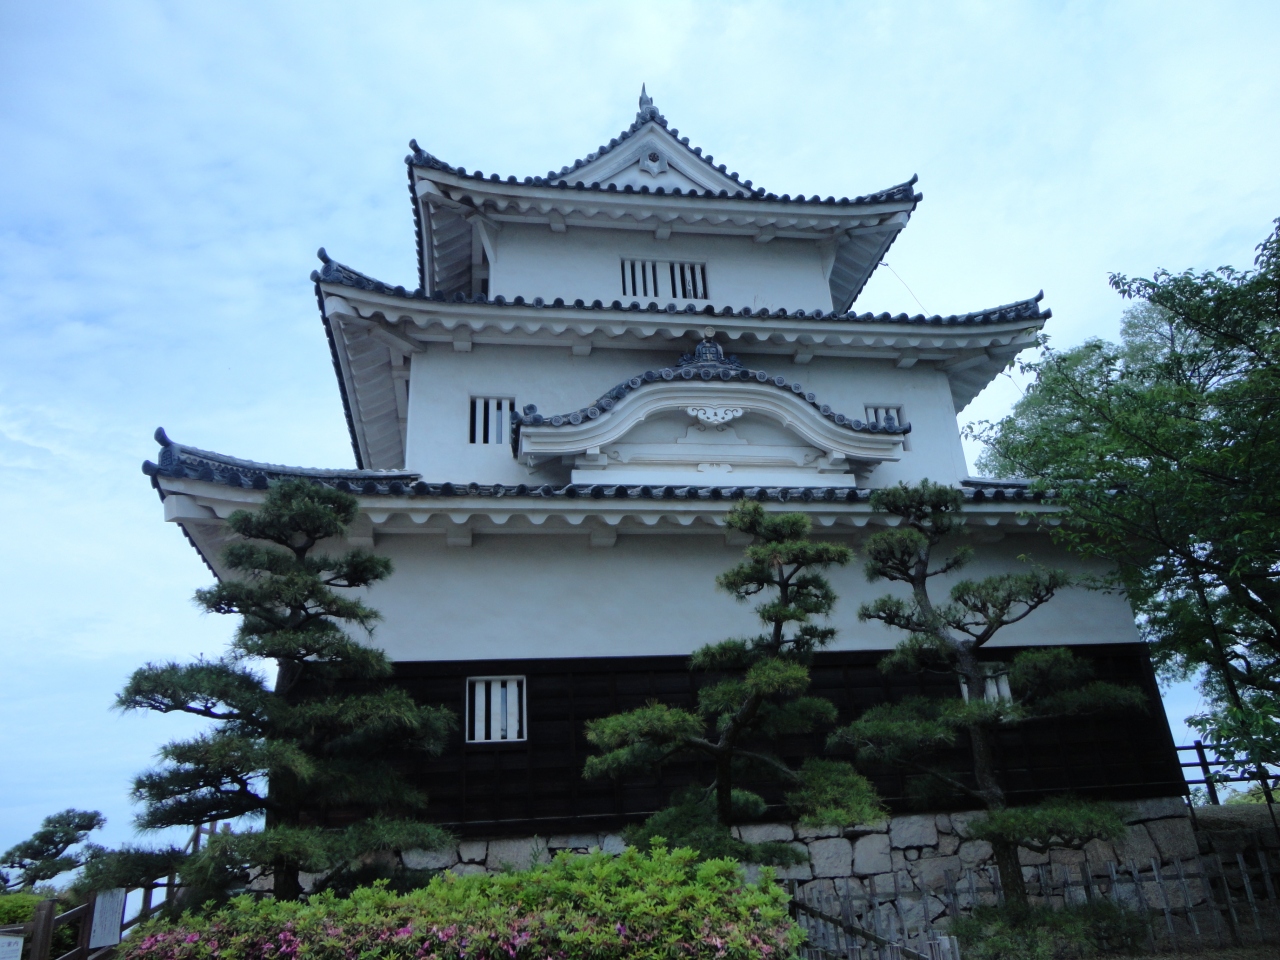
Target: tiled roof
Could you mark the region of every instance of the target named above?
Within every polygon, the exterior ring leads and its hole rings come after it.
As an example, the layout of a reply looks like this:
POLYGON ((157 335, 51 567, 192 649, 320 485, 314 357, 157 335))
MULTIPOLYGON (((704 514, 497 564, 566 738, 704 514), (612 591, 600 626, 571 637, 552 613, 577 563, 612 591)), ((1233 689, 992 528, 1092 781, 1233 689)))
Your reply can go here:
POLYGON ((880 313, 881 314, 813 310, 809 311, 742 307, 739 311, 727 306, 717 310, 714 306, 696 307, 690 303, 681 308, 673 302, 662 305, 655 301, 643 303, 635 299, 626 304, 616 299, 607 305, 597 299, 588 304, 582 298, 568 302, 561 297, 547 303, 541 296, 528 301, 520 295, 508 301, 503 295, 490 299, 483 296, 470 297, 460 292, 448 298, 442 293, 427 294, 421 289, 410 291, 402 286, 392 286, 332 260, 322 247, 317 253, 323 264, 320 270, 312 272, 311 279, 317 283, 332 283, 406 299, 431 302, 448 302, 505 307, 519 306, 596 311, 702 314, 708 316, 733 316, 787 319, 814 319, 837 322, 886 323, 937 325, 1000 323, 1021 320, 1046 320, 1052 315, 1050 310, 1041 311, 1038 305, 1043 296, 1043 290, 1031 298, 980 311, 959 315, 933 316, 880 313))
MULTIPOLYGON (((246 460, 173 443, 160 428, 155 435, 162 448, 158 463, 145 460, 141 469, 157 483, 159 478, 192 479, 243 489, 265 490, 273 480, 301 478, 360 495, 424 498, 527 498, 535 500, 598 499, 732 501, 744 498, 778 502, 867 502, 872 491, 849 487, 644 485, 630 484, 500 484, 425 482, 419 474, 403 471, 335 470, 293 467, 246 460)), ((963 487, 964 498, 970 501, 1035 501, 1040 497, 1014 481, 1007 486, 963 487)))
MULTIPOLYGON (((680 137, 677 128, 668 128, 667 121, 652 103, 642 87, 640 107, 634 122, 606 145, 564 167, 558 172, 550 171, 543 177, 524 177, 521 181, 514 176, 503 178, 494 172, 486 177, 479 169, 468 174, 465 168, 452 166, 420 148, 415 139, 410 141, 411 154, 405 158, 409 166, 440 170, 456 176, 488 181, 556 188, 645 194, 651 192, 647 186, 637 190, 628 185, 619 191, 615 184, 603 186, 598 182, 586 183, 571 176, 575 171, 611 152, 650 123, 669 129, 669 133, 688 149, 689 153, 719 173, 735 181, 740 181, 738 172, 728 172, 725 164, 715 164, 712 155, 704 156, 700 147, 689 147, 689 137, 680 137)), ((751 180, 741 181, 743 189, 731 193, 727 190, 682 191, 677 188, 670 195, 848 206, 874 204, 898 201, 920 201, 923 197, 911 189, 919 178, 914 175, 910 180, 875 193, 857 197, 835 197, 777 195, 752 186, 751 180)), ((651 191, 656 195, 668 195, 663 187, 651 191)))
POLYGON ((587 406, 568 414, 543 417, 531 403, 513 418, 514 430, 512 440, 513 451, 518 449, 519 431, 523 425, 556 427, 581 424, 585 420, 596 419, 611 409, 631 392, 653 383, 682 380, 754 381, 793 393, 808 403, 824 417, 842 428, 857 432, 908 434, 911 430, 910 424, 898 424, 890 418, 888 424, 867 423, 836 412, 828 405, 819 403, 814 393, 805 391, 799 382, 789 382, 782 376, 772 376, 764 371, 747 369, 734 355, 726 357, 721 346, 713 340, 705 339, 696 346, 694 354, 683 354, 675 368, 666 367, 647 371, 619 384, 587 406))
MULTIPOLYGON (((603 185, 597 181, 589 183, 569 178, 573 170, 598 157, 599 153, 591 154, 584 160, 576 160, 573 168, 567 167, 558 175, 553 172, 544 177, 525 176, 522 180, 512 175, 503 178, 497 173, 486 175, 480 170, 469 172, 463 167, 453 167, 421 149, 414 140, 410 140, 412 152, 405 161, 412 166, 442 170, 456 176, 497 183, 615 193, 663 196, 684 196, 709 199, 732 199, 845 206, 860 206, 901 201, 920 201, 924 196, 911 189, 919 178, 914 175, 907 181, 874 193, 855 197, 811 196, 768 193, 762 189, 749 189, 733 191, 689 190, 641 187, 637 189, 628 184, 620 189, 614 184, 603 185)), ((623 137, 630 135, 624 131, 623 137)))

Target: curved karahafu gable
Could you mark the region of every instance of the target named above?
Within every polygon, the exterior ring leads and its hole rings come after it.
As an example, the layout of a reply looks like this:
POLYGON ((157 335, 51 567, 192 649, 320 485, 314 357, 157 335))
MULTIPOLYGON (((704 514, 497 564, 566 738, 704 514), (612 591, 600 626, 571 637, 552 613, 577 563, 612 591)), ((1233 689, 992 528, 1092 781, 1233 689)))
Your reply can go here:
POLYGON ((853 483, 878 463, 899 458, 903 438, 911 427, 888 418, 884 423, 867 423, 832 409, 798 382, 747 367, 706 338, 674 366, 647 371, 621 383, 588 406, 571 413, 543 417, 532 404, 515 417, 512 445, 514 454, 530 466, 553 459, 573 460, 575 483, 593 476, 639 481, 654 472, 731 475, 743 482, 776 482, 802 474, 832 475, 826 482, 853 483))

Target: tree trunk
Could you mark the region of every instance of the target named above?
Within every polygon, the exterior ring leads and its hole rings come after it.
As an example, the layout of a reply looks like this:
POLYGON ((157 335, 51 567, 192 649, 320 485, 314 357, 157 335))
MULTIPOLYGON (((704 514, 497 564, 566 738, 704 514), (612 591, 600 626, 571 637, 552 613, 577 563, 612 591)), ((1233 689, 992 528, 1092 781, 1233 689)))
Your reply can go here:
MULTIPOLYGON (((994 731, 987 726, 975 725, 968 728, 971 750, 972 767, 977 791, 982 797, 988 810, 997 811, 1006 808, 1006 797, 996 774, 996 754, 994 731)), ((1016 841, 995 838, 991 842, 996 865, 999 871, 1006 903, 1023 906, 1028 902, 1016 841)), ((962 650, 957 664, 971 701, 985 699, 986 674, 970 650, 962 650)))
POLYGON ((998 869, 1006 903, 1012 905, 1021 907, 1027 905, 1027 893, 1018 854, 1018 846, 1016 842, 1006 839, 992 839, 992 844, 995 861, 998 869))
POLYGON ((732 785, 731 770, 732 754, 727 752, 716 757, 716 794, 717 818, 723 826, 728 827, 732 825, 732 785))
POLYGON ((276 859, 273 863, 273 893, 276 900, 296 900, 301 897, 302 891, 299 875, 299 868, 298 864, 284 857, 276 859))

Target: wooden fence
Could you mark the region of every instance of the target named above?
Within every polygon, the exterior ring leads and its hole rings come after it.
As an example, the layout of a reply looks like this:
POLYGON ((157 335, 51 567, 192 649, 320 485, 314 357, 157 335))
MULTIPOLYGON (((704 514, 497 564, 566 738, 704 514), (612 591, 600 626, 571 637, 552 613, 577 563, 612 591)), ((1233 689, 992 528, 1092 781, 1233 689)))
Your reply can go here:
POLYGON ((1221 747, 1230 746, 1233 753, 1247 753, 1247 745, 1237 742, 1222 745, 1195 740, 1191 745, 1176 746, 1180 764, 1184 771, 1195 770, 1201 774, 1200 778, 1186 777, 1187 784, 1192 787, 1204 786, 1210 804, 1218 806, 1221 802, 1217 787, 1224 784, 1247 783, 1259 783, 1268 804, 1273 805, 1275 801, 1273 786, 1276 776, 1265 764, 1222 760, 1221 747), (1190 760, 1182 759, 1182 754, 1189 754, 1194 758, 1190 760), (1230 772, 1245 769, 1243 774, 1230 772))
MULTIPOLYGON (((128 888, 117 888, 90 894, 85 903, 57 914, 58 901, 50 899, 37 903, 32 920, 24 924, 0 926, 0 939, 22 938, 21 960, 106 960, 130 929, 158 912, 177 897, 181 888, 175 873, 128 888), (53 954, 55 930, 72 925, 75 931, 74 947, 58 955, 53 954)), ((196 827, 184 849, 189 853, 198 852, 204 839, 218 831, 218 821, 196 827)), ((225 833, 230 824, 222 824, 225 833)))

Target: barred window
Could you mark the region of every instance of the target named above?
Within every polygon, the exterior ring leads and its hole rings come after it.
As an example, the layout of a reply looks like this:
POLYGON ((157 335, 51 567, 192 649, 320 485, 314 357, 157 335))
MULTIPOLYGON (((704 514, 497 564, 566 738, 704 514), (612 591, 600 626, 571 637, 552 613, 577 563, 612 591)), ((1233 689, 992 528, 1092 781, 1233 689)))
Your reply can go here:
MULTIPOLYGON (((898 405, 868 404, 865 408, 865 415, 867 423, 875 423, 882 427, 892 424, 899 426, 905 423, 902 407, 898 405)), ((907 434, 903 435, 903 450, 911 450, 907 434)))
POLYGON ((522 741, 526 739, 525 694, 525 677, 475 677, 467 679, 466 710, 466 741, 474 743, 522 741))
POLYGON ((514 412, 514 398, 504 398, 472 397, 470 403, 470 429, 469 436, 471 444, 507 444, 510 440, 510 431, 512 416, 514 412))
POLYGON ((705 263, 632 259, 622 259, 621 266, 622 292, 623 296, 702 300, 709 299, 707 289, 707 272, 705 263))

